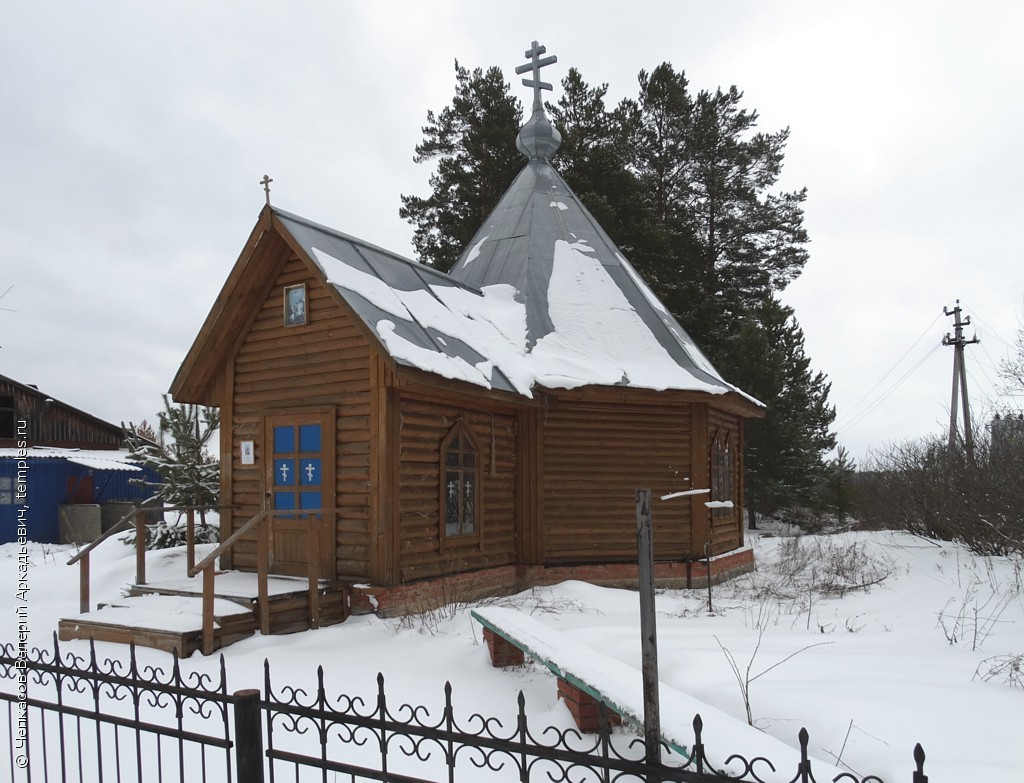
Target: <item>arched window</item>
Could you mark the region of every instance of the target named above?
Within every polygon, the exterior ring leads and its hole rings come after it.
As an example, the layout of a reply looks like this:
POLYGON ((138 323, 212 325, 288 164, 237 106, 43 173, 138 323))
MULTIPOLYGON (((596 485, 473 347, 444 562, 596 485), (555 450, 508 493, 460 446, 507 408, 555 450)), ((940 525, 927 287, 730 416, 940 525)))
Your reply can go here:
POLYGON ((441 515, 444 537, 474 535, 478 530, 477 512, 479 487, 479 461, 477 449, 461 422, 446 436, 441 446, 441 515))
MULTIPOLYGON (((711 448, 711 500, 722 502, 736 502, 736 464, 735 449, 731 432, 720 429, 715 435, 711 448)), ((735 512, 735 508, 725 507, 716 507, 711 510, 714 517, 725 517, 732 516, 735 512)))

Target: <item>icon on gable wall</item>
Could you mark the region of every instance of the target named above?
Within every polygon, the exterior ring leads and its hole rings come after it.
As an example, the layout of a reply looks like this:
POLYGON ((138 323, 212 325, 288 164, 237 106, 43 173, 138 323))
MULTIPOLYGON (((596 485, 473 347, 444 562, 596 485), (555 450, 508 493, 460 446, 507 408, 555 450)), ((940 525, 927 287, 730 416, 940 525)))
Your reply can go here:
POLYGON ((307 324, 307 300, 306 285, 304 283, 284 287, 284 325, 289 327, 307 324))

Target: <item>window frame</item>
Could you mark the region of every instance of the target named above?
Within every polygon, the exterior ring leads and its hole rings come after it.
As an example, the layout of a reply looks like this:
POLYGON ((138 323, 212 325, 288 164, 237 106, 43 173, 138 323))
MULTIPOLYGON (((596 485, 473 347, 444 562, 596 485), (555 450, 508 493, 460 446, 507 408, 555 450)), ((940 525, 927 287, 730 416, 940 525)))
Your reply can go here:
MULTIPOLYGON (((439 533, 442 549, 447 541, 453 545, 478 542, 481 536, 482 526, 482 515, 481 454, 475 438, 470 433, 464 422, 460 421, 447 433, 440 443, 439 458, 439 533), (449 533, 447 524, 448 514, 448 473, 454 470, 458 472, 459 493, 460 499, 464 494, 465 477, 468 473, 472 478, 473 493, 472 500, 472 529, 464 532, 449 533), (459 443, 457 467, 448 466, 448 455, 453 444, 458 439, 459 443), (466 466, 463 462, 466 454, 473 454, 472 466, 466 466)), ((459 507, 459 523, 461 529, 465 526, 465 503, 459 507)))
POLYGON ((738 512, 738 465, 735 440, 732 431, 724 428, 717 428, 711 441, 709 459, 711 492, 710 501, 732 501, 732 508, 725 507, 711 508, 712 517, 716 519, 734 517, 738 512))

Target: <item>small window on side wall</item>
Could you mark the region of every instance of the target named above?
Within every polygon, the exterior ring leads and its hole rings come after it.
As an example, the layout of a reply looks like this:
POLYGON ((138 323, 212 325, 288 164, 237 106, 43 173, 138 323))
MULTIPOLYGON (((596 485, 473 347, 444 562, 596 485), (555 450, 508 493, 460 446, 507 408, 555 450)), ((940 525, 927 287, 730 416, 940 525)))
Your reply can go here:
POLYGON ((441 484, 441 520, 443 536, 447 538, 475 535, 479 531, 478 508, 479 487, 478 450, 463 425, 459 424, 446 436, 441 445, 441 464, 440 468, 441 484))
MULTIPOLYGON (((719 430, 716 434, 711 446, 711 501, 728 502, 734 503, 736 499, 736 458, 732 435, 726 431, 719 430)), ((735 513, 735 508, 718 506, 712 509, 712 517, 729 517, 735 513)))

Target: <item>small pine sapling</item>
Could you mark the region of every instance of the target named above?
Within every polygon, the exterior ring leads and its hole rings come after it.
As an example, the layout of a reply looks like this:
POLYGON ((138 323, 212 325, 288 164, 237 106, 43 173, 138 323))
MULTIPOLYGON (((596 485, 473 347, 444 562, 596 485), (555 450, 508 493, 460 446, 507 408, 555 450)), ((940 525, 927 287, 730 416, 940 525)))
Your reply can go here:
MULTIPOLYGON (((169 398, 164 395, 164 410, 158 414, 159 430, 158 437, 146 423, 128 426, 126 438, 128 447, 135 461, 155 471, 160 477, 160 482, 138 481, 153 491, 143 504, 159 503, 177 507, 187 506, 199 508, 200 526, 196 533, 197 544, 217 541, 217 531, 206 522, 205 509, 219 504, 220 473, 219 461, 210 455, 208 447, 220 424, 219 409, 202 406, 170 403, 169 398)), ((184 532, 181 528, 180 519, 172 525, 162 520, 148 531, 147 548, 166 548, 184 543, 184 532)), ((125 539, 127 543, 133 543, 133 535, 125 539)))

